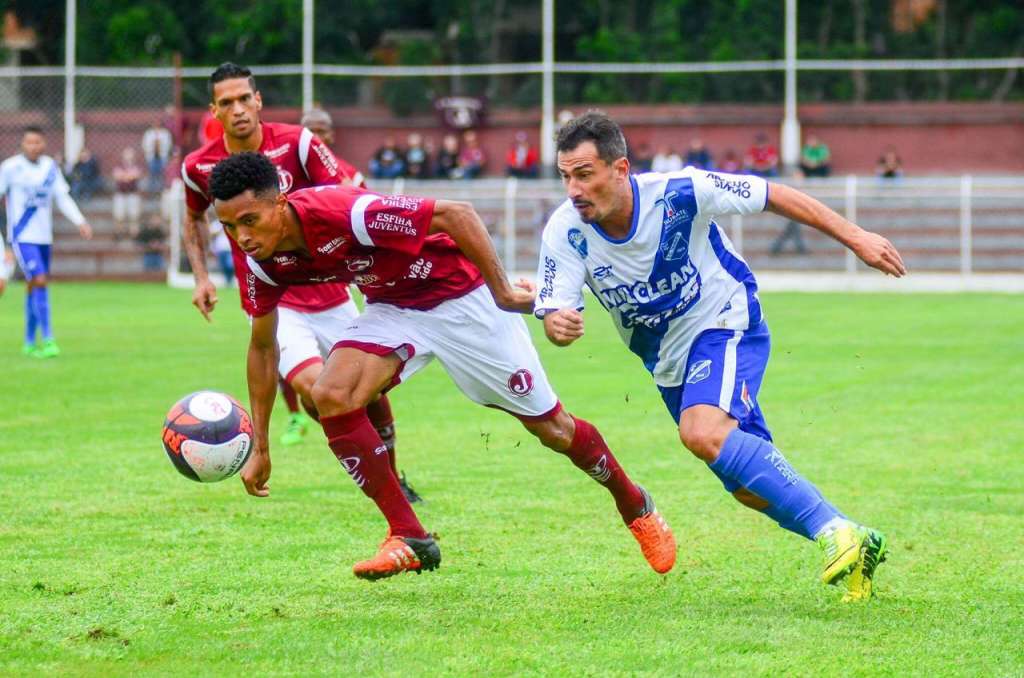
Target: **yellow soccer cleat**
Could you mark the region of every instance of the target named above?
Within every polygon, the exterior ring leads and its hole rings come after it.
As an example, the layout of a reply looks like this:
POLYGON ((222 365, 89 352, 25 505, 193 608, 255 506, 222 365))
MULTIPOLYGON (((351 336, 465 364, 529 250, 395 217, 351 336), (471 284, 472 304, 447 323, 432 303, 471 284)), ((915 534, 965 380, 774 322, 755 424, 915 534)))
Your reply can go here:
POLYGON ((886 560, 888 552, 887 540, 884 534, 870 528, 866 528, 867 535, 860 551, 860 556, 852 572, 846 581, 848 590, 841 601, 846 602, 855 602, 869 599, 874 595, 873 586, 873 578, 878 566, 886 560))
POLYGON ((829 585, 836 585, 854 571, 861 557, 861 550, 869 536, 867 530, 847 521, 842 524, 819 535, 816 540, 824 555, 825 562, 821 577, 822 582, 829 585))

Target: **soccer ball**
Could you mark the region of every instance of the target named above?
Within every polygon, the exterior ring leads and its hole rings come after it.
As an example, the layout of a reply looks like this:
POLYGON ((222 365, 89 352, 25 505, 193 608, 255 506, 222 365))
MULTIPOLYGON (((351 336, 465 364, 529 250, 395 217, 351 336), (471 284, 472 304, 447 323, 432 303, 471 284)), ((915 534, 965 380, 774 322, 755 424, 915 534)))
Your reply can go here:
POLYGON ((246 463, 252 447, 253 429, 250 416, 238 401, 228 395, 213 391, 200 391, 188 395, 177 402, 168 412, 163 429, 163 446, 174 467, 184 476, 198 482, 218 482, 233 475, 246 463))

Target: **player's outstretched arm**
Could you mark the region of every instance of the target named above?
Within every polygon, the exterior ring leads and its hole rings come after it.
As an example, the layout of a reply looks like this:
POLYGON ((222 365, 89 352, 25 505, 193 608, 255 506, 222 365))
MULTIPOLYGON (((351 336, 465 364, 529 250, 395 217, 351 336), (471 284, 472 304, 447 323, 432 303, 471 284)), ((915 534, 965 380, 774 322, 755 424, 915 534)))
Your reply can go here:
POLYGON ((544 331, 550 342, 558 346, 566 347, 584 335, 584 322, 582 313, 574 309, 560 309, 545 314, 543 321, 544 331))
POLYGON ((186 207, 183 225, 182 241, 194 275, 195 283, 192 302, 207 321, 210 321, 210 314, 214 309, 218 300, 215 285, 211 282, 206 264, 207 254, 207 241, 206 236, 209 228, 205 211, 198 212, 186 207))
POLYGON ((479 268, 499 308, 509 312, 532 313, 536 291, 510 284, 483 222, 470 203, 440 200, 435 203, 434 215, 430 227, 430 233, 442 232, 449 235, 467 258, 479 268))
POLYGON ((277 321, 277 310, 266 315, 253 318, 247 361, 247 375, 254 432, 253 448, 248 461, 241 471, 240 476, 247 492, 251 495, 259 497, 269 496, 269 487, 267 483, 271 470, 269 443, 269 422, 276 394, 279 353, 276 337, 277 321))
POLYGON ((832 237, 850 249, 866 264, 894 277, 900 277, 906 274, 907 270, 899 253, 890 241, 878 234, 865 230, 846 219, 816 199, 798 190, 782 184, 770 183, 768 189, 768 199, 767 210, 789 219, 811 226, 832 237))

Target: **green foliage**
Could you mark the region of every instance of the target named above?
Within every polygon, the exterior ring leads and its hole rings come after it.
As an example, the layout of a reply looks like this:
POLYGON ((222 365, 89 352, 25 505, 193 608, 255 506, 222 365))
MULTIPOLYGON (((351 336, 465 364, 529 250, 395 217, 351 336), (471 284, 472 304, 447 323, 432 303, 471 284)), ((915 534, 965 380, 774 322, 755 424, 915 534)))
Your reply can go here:
MULTIPOLYGON (((196 4, 161 0, 94 0, 79 4, 79 61, 93 66, 168 63, 173 52, 181 51, 186 65, 211 65, 230 59, 250 64, 297 63, 301 58, 301 0, 254 3, 231 0, 201 0, 196 4)), ((572 3, 556 3, 556 58, 563 61, 677 62, 779 59, 783 54, 784 3, 779 0, 660 0, 572 3)), ((431 63, 485 63, 495 61, 537 61, 540 57, 540 0, 347 0, 344 4, 317 2, 315 23, 316 59, 322 63, 369 64, 383 36, 413 30, 433 33, 431 63)), ((947 12, 934 11, 910 32, 897 33, 892 23, 892 0, 803 0, 798 7, 799 55, 806 59, 870 58, 999 57, 1024 54, 1024 4, 1002 0, 936 0, 947 12)), ((989 98, 1024 98, 1023 77, 1013 87, 1003 83, 1005 72, 966 71, 946 73, 803 73, 799 82, 802 100, 989 98)), ((628 77, 576 76, 560 79, 559 98, 564 101, 611 102, 714 101, 777 102, 780 95, 773 76, 750 74, 740 78, 711 74, 690 81, 672 76, 628 77)), ((61 60, 63 0, 12 1, 19 16, 41 34, 40 48, 28 58, 56 64, 61 60)), ((462 79, 460 93, 479 93, 523 103, 532 100, 537 87, 523 78, 462 79)), ((388 84, 385 97, 396 111, 417 111, 430 89, 447 89, 450 84, 409 82, 388 84)), ((401 50, 417 51, 412 43, 401 50)))
MULTIPOLYGON (((511 416, 470 404, 435 364, 393 391, 400 466, 428 502, 417 509, 428 527, 440 533, 444 560, 437 572, 367 584, 351 576, 350 563, 373 552, 386 527, 370 501, 360 493, 315 432, 295 448, 273 448, 272 496, 258 500, 245 495, 237 479, 204 486, 178 476, 161 450, 159 431, 166 409, 188 391, 214 387, 244 398, 248 323, 227 289, 210 325, 189 305, 190 292, 151 285, 56 283, 51 302, 63 356, 46 362, 18 356, 23 295, 15 285, 0 300, 0 354, 6 383, 0 400, 0 674, 15 676, 437 675, 441 676, 572 675, 1013 676, 1022 674, 1020 545, 1024 539, 1020 411, 1024 390, 1019 328, 1024 299, 1010 295, 761 295, 772 325, 774 352, 760 399, 778 444, 793 464, 850 516, 886 530, 893 553, 878 575, 878 598, 866 605, 841 606, 838 591, 817 584, 818 549, 732 501, 706 467, 686 453, 650 379, 593 302, 581 344, 562 350, 543 342, 532 319, 538 348, 563 402, 576 414, 595 423, 628 471, 651 491, 680 541, 679 561, 663 578, 649 571, 605 492, 562 457, 541 448, 511 416)), ((279 406, 273 417, 275 437, 286 422, 279 406)))

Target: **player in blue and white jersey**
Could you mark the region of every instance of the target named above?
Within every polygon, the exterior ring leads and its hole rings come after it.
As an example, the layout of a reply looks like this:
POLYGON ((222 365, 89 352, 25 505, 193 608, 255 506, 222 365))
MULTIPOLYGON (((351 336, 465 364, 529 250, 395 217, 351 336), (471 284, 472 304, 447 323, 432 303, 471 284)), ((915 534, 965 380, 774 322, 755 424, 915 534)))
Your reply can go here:
POLYGON ((551 341, 565 347, 583 335, 583 287, 587 285, 612 318, 624 342, 651 373, 678 428, 682 444, 706 464, 740 502, 769 516, 784 528, 820 543, 826 558, 822 579, 827 584, 847 583, 846 601, 870 598, 873 573, 886 554, 883 534, 850 521, 824 498, 815 486, 797 473, 774 444, 757 398, 769 353, 769 333, 758 298, 756 278, 713 218, 722 215, 769 211, 816 228, 842 242, 869 265, 895 277, 906 273, 900 255, 887 239, 859 228, 816 200, 797 190, 756 177, 724 174, 688 168, 671 173, 630 175, 625 140, 618 125, 604 114, 592 111, 567 123, 557 134, 558 169, 570 198, 553 213, 544 230, 538 273, 539 292, 534 309, 551 341))
POLYGON ((0 193, 6 201, 7 219, 7 238, 14 256, 26 279, 26 297, 25 306, 26 328, 23 352, 28 356, 55 357, 60 351, 54 339, 50 319, 49 299, 47 286, 53 237, 52 206, 55 201, 63 215, 77 226, 82 237, 88 239, 92 237, 92 230, 72 198, 67 183, 53 158, 43 154, 46 144, 45 136, 39 127, 27 127, 24 131, 21 143, 22 152, 5 160, 0 166, 0 193), (43 342, 38 347, 36 342, 37 329, 43 342))

